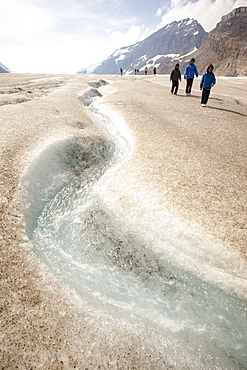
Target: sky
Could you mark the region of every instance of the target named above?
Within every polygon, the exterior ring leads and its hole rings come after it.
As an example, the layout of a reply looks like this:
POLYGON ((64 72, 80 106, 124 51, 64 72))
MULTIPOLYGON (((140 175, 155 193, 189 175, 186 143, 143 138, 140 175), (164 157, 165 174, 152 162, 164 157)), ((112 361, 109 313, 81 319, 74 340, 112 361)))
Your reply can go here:
POLYGON ((206 31, 213 29, 220 20, 221 16, 240 6, 247 6, 247 0, 6 0, 0 0, 0 61, 13 72, 22 73, 75 73, 82 68, 97 64, 105 59, 120 47, 128 46, 142 40, 172 21, 188 18, 193 18, 199 21, 206 31))

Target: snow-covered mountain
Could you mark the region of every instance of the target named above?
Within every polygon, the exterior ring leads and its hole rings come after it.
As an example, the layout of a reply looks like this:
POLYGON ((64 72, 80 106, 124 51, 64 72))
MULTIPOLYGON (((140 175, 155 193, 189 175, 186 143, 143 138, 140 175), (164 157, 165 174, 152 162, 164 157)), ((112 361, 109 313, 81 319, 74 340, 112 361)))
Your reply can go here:
POLYGON ((115 74, 118 74, 121 67, 124 73, 131 74, 136 69, 142 72, 146 66, 149 68, 156 66, 158 73, 168 73, 175 62, 183 62, 189 59, 188 56, 200 47, 207 34, 200 24, 195 19, 185 19, 178 22, 175 21, 167 25, 144 40, 131 46, 121 48, 117 50, 104 61, 94 68, 84 69, 77 73, 115 74))
POLYGON ((6 67, 5 67, 0 61, 0 73, 8 73, 11 71, 6 67))
POLYGON ((89 67, 83 68, 76 73, 80 74, 87 74, 94 73, 94 71, 97 67, 101 65, 102 62, 99 62, 99 63, 92 65, 89 67))

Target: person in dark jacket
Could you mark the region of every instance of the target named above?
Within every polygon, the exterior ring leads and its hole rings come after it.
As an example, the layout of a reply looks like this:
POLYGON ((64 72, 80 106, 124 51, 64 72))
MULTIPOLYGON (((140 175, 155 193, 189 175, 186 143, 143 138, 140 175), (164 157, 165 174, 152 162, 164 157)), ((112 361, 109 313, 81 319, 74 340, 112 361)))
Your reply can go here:
POLYGON ((186 79, 186 93, 187 95, 191 95, 191 91, 193 83, 194 78, 195 74, 197 78, 198 76, 198 72, 195 64, 195 60, 196 59, 192 58, 186 68, 184 74, 184 79, 186 79))
POLYGON ((179 64, 178 62, 175 66, 175 69, 172 70, 170 77, 170 81, 172 81, 172 85, 171 92, 172 94, 177 95, 179 84, 179 79, 181 82, 181 73, 179 69, 179 64))
POLYGON ((202 93, 201 104, 204 108, 205 107, 208 101, 211 89, 216 83, 216 79, 214 74, 213 71, 214 68, 212 64, 210 64, 207 69, 207 72, 203 74, 200 84, 200 90, 202 90, 202 93))

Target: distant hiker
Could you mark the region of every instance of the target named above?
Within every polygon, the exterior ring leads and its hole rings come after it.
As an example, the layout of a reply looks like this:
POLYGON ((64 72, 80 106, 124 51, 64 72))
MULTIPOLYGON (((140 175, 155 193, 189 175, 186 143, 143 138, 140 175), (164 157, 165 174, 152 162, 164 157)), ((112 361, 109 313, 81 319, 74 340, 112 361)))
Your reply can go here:
POLYGON ((198 76, 198 72, 195 64, 195 60, 196 59, 192 58, 186 68, 184 74, 184 80, 185 78, 187 82, 186 85, 186 93, 187 95, 191 95, 191 91, 193 83, 194 76, 195 74, 197 78, 198 76))
POLYGON ((154 67, 153 72, 153 73, 156 78, 156 74, 157 70, 156 67, 154 67))
POLYGON ((120 68, 120 73, 122 77, 123 71, 123 70, 124 69, 120 68))
POLYGON ((213 71, 214 68, 212 64, 210 64, 207 69, 207 72, 203 74, 200 84, 200 90, 202 90, 202 93, 201 104, 204 108, 206 106, 210 93, 211 89, 216 83, 216 79, 214 74, 213 71))
POLYGON ((145 67, 144 72, 146 76, 148 72, 148 67, 145 67))
POLYGON ((181 82, 181 73, 179 68, 179 64, 178 62, 175 66, 175 69, 173 69, 170 76, 170 80, 172 83, 171 93, 175 95, 177 95, 179 84, 179 79, 181 82))
POLYGON ((135 69, 134 72, 135 76, 137 72, 137 69, 135 69))

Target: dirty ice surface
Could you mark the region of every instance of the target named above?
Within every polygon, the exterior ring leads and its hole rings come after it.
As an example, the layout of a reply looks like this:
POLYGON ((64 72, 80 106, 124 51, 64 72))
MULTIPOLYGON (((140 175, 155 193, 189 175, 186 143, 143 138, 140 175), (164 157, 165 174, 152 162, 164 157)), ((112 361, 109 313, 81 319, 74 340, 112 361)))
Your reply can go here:
MULTIPOLYGON (((141 233, 133 231, 131 216, 125 219, 119 219, 108 205, 104 191, 114 172, 131 156, 133 144, 131 136, 123 135, 117 122, 113 122, 100 111, 100 106, 97 102, 101 95, 100 89, 103 82, 88 84, 92 87, 81 97, 81 101, 91 112, 98 124, 102 126, 105 136, 84 139, 75 136, 50 144, 30 165, 23 179, 24 196, 27 207, 26 223, 28 234, 40 258, 65 285, 102 314, 142 325, 147 332, 158 332, 164 341, 173 341, 180 347, 197 361, 214 368, 239 369, 247 366, 247 323, 246 300, 228 291, 222 286, 212 283, 217 273, 227 279, 227 259, 224 268, 218 271, 208 268, 207 275, 212 274, 213 279, 206 279, 196 266, 191 271, 183 266, 183 256, 178 253, 177 262, 173 252, 184 248, 194 250, 197 244, 208 242, 197 237, 178 221, 166 214, 166 226, 170 230, 163 229, 164 249, 160 248, 160 242, 156 236, 150 237, 156 228, 161 236, 162 225, 152 225, 141 233)), ((229 273, 229 282, 233 276, 229 273)))

